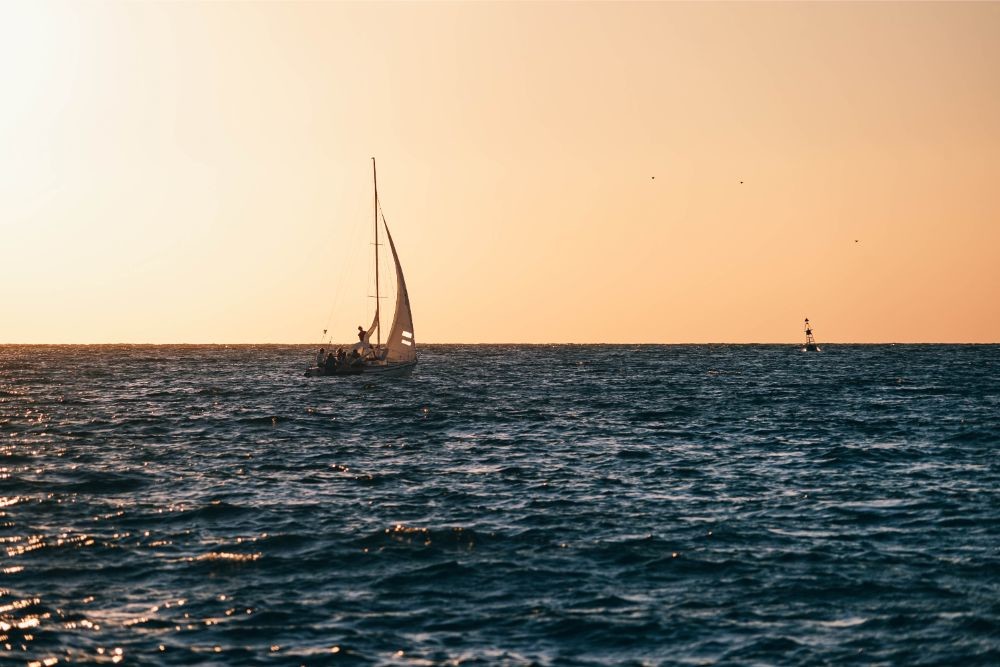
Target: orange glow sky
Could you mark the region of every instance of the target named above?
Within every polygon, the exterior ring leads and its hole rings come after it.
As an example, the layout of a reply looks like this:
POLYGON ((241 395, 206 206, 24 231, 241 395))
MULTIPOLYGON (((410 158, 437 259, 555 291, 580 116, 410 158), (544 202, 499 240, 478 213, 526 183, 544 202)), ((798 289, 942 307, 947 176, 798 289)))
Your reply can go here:
POLYGON ((1000 4, 623 4, 324 4, 312 3, 58 4, 0 3, 0 342, 312 342, 328 327, 346 341, 369 316, 370 155, 378 158, 380 196, 407 274, 418 342, 800 342, 802 318, 809 315, 822 342, 999 342, 1000 333, 1000 4))

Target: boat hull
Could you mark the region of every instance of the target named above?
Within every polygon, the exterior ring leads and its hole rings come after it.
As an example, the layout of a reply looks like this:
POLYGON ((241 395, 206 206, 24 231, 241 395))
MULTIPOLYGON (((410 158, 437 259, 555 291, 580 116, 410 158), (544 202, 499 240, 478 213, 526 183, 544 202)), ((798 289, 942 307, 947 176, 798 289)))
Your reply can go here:
POLYGON ((363 375, 370 376, 375 375, 385 377, 397 377, 410 375, 418 362, 414 360, 409 362, 379 365, 365 365, 357 367, 338 370, 327 374, 323 369, 318 367, 307 369, 305 373, 305 377, 341 377, 363 375))

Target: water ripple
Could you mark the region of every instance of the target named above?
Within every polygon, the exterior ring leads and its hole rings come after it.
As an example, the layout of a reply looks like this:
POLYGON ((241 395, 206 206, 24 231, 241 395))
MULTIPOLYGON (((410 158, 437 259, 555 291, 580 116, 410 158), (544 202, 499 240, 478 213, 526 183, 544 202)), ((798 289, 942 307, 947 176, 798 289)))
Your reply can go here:
POLYGON ((810 356, 788 346, 429 346, 413 377, 389 381, 361 378, 305 379, 300 372, 313 351, 291 346, 0 346, 0 662, 11 663, 548 665, 659 664, 997 664, 1000 660, 1000 511, 1000 346, 830 346, 810 356))

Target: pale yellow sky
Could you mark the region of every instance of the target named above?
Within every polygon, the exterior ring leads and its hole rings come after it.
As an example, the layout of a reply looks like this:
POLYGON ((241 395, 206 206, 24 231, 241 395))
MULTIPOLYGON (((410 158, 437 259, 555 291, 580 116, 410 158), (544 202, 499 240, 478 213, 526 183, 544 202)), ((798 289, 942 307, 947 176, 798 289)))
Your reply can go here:
POLYGON ((312 342, 328 327, 350 341, 355 326, 370 319, 371 155, 378 158, 380 195, 406 272, 418 342, 780 342, 801 340, 801 318, 810 316, 821 342, 999 342, 1000 330, 1000 3, 781 3, 777 4, 475 3, 4 3, 0 15, 0 342, 312 342))

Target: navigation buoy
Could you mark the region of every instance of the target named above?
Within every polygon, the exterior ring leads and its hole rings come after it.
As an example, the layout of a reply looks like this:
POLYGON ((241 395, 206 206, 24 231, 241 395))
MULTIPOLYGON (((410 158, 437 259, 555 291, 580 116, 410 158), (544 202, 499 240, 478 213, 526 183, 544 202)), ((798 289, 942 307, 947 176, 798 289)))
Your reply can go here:
POLYGON ((815 341, 810 323, 808 318, 805 318, 804 325, 804 329, 806 336, 806 343, 803 351, 811 351, 816 352, 821 351, 815 341))

